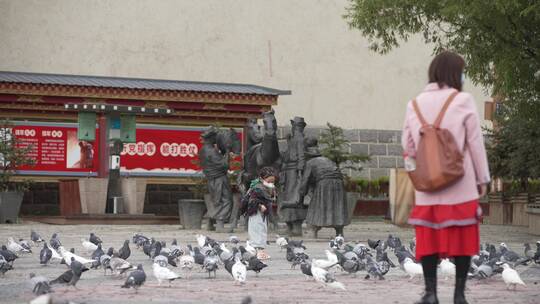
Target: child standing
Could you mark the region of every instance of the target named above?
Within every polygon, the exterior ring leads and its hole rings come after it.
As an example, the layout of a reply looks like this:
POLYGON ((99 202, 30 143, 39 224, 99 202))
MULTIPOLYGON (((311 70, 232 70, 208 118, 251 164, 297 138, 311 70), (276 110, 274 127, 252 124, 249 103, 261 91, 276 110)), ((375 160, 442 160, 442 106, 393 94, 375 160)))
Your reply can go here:
POLYGON ((248 224, 248 231, 250 242, 258 251, 257 255, 259 259, 264 260, 271 258, 264 250, 267 244, 267 226, 268 218, 270 214, 273 202, 276 196, 275 187, 276 175, 275 170, 271 167, 263 167, 259 173, 259 177, 251 182, 250 188, 248 194, 249 198, 246 213, 249 217, 248 224))

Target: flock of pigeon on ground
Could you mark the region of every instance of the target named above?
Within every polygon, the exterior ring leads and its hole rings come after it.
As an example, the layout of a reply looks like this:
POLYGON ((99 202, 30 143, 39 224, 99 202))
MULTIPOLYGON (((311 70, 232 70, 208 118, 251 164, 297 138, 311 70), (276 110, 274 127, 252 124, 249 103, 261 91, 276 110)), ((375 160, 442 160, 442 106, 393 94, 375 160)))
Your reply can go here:
MULTIPOLYGON (((277 235, 275 242, 285 254, 287 260, 291 265, 291 269, 298 267, 306 277, 333 289, 347 290, 345 285, 336 280, 335 273, 344 272, 355 276, 359 272, 365 272, 364 279, 384 280, 385 275, 393 268, 398 267, 412 279, 423 275, 422 267, 415 259, 415 240, 410 241, 408 248, 402 244, 400 238, 390 235, 386 240, 368 240, 367 244, 359 243, 346 243, 343 237, 339 236, 329 242, 324 259, 310 259, 303 241, 290 239, 277 235), (389 258, 388 253, 393 253, 398 260, 398 266, 389 258)), ((148 278, 142 264, 132 265, 128 260, 131 255, 130 241, 126 240, 118 250, 111 247, 104 251, 102 240, 92 232, 88 239, 81 239, 82 246, 87 252, 88 258, 75 253, 74 249, 66 250, 62 244, 58 234, 54 233, 48 242, 43 239, 35 231, 31 231, 30 240, 8 238, 8 245, 2 245, 0 252, 0 275, 5 276, 8 271, 12 270, 15 262, 21 254, 33 254, 32 247, 41 247, 39 255, 39 263, 44 266, 53 263, 65 264, 68 269, 55 279, 51 280, 33 273, 29 274, 32 291, 39 296, 52 292, 52 285, 61 284, 75 287, 86 271, 102 269, 105 275, 109 274, 117 278, 125 279, 122 288, 133 288, 136 292, 148 278)), ((134 234, 132 238, 132 246, 141 251, 153 261, 152 268, 153 275, 160 285, 164 282, 170 284, 181 276, 168 267, 176 267, 185 272, 185 278, 189 279, 194 268, 207 272, 209 278, 216 277, 216 272, 221 268, 225 269, 231 276, 235 284, 245 285, 248 271, 252 271, 257 275, 268 266, 257 257, 257 250, 247 240, 243 246, 237 236, 230 236, 228 242, 220 242, 200 234, 196 236, 197 246, 188 245, 181 247, 175 239, 168 247, 165 242, 139 234, 134 234)), ((495 245, 486 243, 482 245, 479 255, 473 257, 469 277, 481 280, 500 274, 508 288, 524 284, 515 268, 532 263, 540 264, 540 240, 534 251, 528 243, 524 245, 523 255, 511 250, 502 242, 497 250, 495 245)), ((455 265, 448 259, 442 259, 439 266, 439 276, 445 278, 455 276, 455 265)))

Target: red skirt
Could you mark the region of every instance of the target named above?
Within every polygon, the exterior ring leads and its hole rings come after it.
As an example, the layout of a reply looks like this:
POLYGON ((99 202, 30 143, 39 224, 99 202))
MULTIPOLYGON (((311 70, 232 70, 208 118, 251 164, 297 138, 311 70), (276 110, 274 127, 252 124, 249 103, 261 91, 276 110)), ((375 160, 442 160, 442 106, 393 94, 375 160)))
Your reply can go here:
POLYGON ((480 241, 479 232, 479 221, 482 214, 478 200, 468 202, 455 205, 415 206, 412 211, 408 221, 409 223, 415 226, 416 236, 416 259, 419 260, 424 256, 436 254, 441 258, 456 256, 472 256, 478 254, 480 241))

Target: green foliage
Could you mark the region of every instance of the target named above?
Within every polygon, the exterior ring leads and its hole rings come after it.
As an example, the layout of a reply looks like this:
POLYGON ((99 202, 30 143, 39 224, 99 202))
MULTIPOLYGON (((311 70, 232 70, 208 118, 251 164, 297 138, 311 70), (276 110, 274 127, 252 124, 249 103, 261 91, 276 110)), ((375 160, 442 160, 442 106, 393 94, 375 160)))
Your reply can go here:
POLYGON ((497 128, 489 134, 491 141, 489 148, 491 167, 496 176, 517 179, 522 183, 529 178, 538 178, 540 174, 540 87, 540 2, 523 0, 480 0, 470 1, 448 0, 349 0, 349 5, 344 17, 351 28, 358 29, 370 42, 369 48, 381 54, 385 54, 414 35, 421 34, 425 42, 433 46, 433 52, 437 53, 444 49, 452 50, 462 55, 467 62, 466 73, 473 82, 482 86, 489 95, 496 96, 496 100, 504 102, 504 109, 496 118, 497 128))
POLYGON ((348 169, 357 171, 361 171, 360 163, 364 162, 369 160, 369 156, 349 152, 350 141, 346 139, 342 128, 333 125, 327 122, 327 129, 323 131, 319 141, 321 145, 321 154, 335 162, 339 169, 343 170, 348 169))
POLYGON ((7 120, 3 120, 0 125, 0 191, 17 191, 24 192, 28 190, 31 182, 30 180, 25 180, 16 183, 11 180, 18 167, 23 166, 34 165, 35 162, 33 158, 27 156, 34 148, 32 145, 22 146, 16 136, 12 133, 13 125, 7 120))

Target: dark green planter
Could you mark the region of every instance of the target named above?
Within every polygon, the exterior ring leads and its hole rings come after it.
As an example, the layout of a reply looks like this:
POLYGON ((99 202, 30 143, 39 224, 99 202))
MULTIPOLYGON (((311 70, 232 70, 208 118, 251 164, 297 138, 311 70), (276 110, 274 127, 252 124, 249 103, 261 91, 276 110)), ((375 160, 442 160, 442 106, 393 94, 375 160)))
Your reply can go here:
POLYGON ((22 202, 24 193, 20 192, 0 192, 0 224, 11 223, 16 223, 17 221, 22 202))
POLYGON ((202 222, 203 216, 206 211, 206 206, 204 200, 200 199, 179 199, 178 202, 178 209, 180 221, 184 229, 201 229, 202 222))

